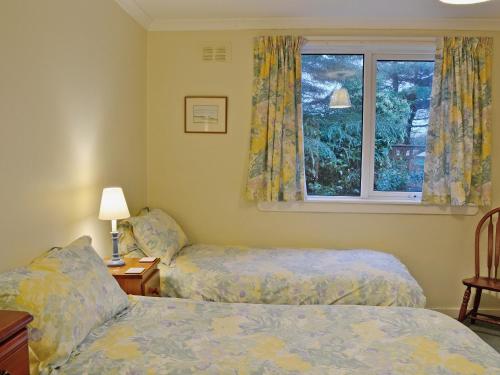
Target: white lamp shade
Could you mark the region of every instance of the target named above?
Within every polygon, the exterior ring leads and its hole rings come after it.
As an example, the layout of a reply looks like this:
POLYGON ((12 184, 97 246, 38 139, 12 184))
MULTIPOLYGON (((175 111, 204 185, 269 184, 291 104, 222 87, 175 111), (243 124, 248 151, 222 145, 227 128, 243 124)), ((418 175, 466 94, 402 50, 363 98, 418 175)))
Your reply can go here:
POLYGON ((351 105, 350 96, 346 88, 341 88, 334 90, 331 96, 330 103, 330 108, 349 108, 353 105, 351 105))
POLYGON ((122 219, 130 217, 130 215, 124 195, 122 188, 118 187, 109 187, 103 189, 100 207, 99 218, 101 220, 115 220, 122 219))
POLYGON ((489 1, 491 0, 440 0, 441 2, 449 4, 464 5, 469 4, 473 4, 485 2, 489 1))

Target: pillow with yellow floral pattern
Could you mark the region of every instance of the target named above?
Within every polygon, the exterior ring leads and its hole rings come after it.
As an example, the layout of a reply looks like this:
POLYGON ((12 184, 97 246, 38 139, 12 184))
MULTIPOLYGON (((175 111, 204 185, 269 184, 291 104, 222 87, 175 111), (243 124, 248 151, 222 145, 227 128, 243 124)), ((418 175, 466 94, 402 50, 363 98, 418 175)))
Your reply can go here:
POLYGON ((126 219, 132 224, 134 236, 141 250, 147 255, 151 257, 159 257, 164 264, 169 265, 174 256, 185 246, 188 244, 188 240, 183 230, 173 218, 160 209, 151 209, 148 213, 143 215, 126 219))
POLYGON ((81 343, 92 329, 99 326, 128 306, 128 298, 108 271, 102 260, 91 246, 91 237, 83 236, 64 248, 55 248, 37 258, 28 266, 5 272, 0 274, 0 309, 27 311, 35 318, 29 326, 30 374, 49 373, 51 368, 58 367, 66 361, 75 347, 81 343))

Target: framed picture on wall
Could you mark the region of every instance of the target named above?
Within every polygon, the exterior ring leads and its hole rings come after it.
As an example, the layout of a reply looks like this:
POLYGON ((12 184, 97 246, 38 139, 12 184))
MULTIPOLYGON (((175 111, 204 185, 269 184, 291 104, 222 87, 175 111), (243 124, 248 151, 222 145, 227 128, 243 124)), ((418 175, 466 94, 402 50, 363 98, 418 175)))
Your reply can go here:
POLYGON ((227 133, 227 104, 228 98, 225 96, 185 96, 185 133, 218 133, 223 134, 227 133))

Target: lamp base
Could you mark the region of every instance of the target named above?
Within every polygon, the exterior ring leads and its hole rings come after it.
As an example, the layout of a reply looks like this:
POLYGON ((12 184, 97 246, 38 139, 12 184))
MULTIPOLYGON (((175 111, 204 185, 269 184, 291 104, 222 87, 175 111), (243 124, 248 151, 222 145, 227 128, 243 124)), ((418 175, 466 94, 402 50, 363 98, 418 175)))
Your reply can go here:
POLYGON ((125 262, 121 259, 119 255, 118 244, 118 240, 120 236, 120 233, 116 231, 111 232, 113 248, 112 257, 107 263, 108 267, 116 267, 125 265, 125 262))
POLYGON ((116 267, 125 265, 125 263, 122 259, 114 260, 112 259, 108 261, 107 264, 108 267, 116 267))

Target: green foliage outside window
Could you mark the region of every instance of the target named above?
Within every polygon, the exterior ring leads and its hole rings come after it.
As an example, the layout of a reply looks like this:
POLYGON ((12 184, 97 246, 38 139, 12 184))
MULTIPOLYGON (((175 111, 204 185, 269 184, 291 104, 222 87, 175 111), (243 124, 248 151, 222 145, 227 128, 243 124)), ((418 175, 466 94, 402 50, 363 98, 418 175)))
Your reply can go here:
MULTIPOLYGON (((361 175, 363 112, 363 55, 303 55, 303 104, 304 138, 307 190, 309 195, 332 196, 359 196, 361 191, 361 175), (345 109, 333 109, 328 106, 332 91, 341 86, 346 88, 350 95, 352 107, 345 109)), ((433 62, 389 61, 377 61, 377 70, 375 156, 375 191, 420 191, 422 183, 428 111, 433 69, 433 62)))

